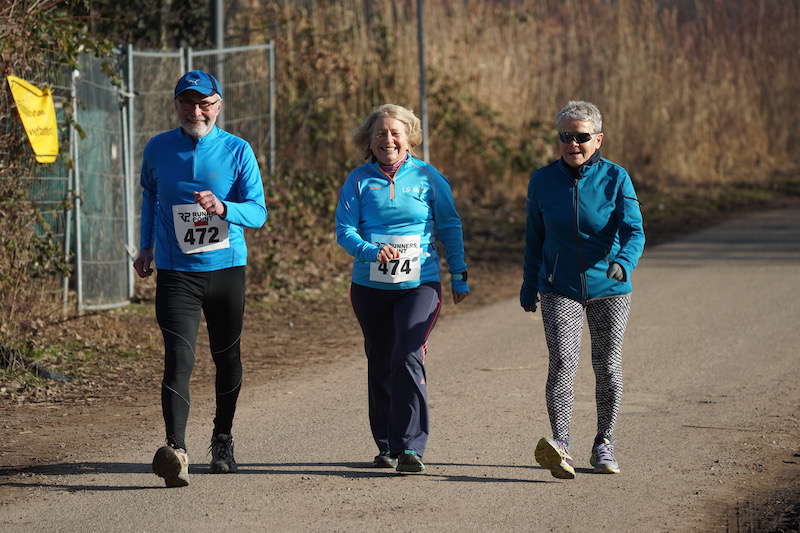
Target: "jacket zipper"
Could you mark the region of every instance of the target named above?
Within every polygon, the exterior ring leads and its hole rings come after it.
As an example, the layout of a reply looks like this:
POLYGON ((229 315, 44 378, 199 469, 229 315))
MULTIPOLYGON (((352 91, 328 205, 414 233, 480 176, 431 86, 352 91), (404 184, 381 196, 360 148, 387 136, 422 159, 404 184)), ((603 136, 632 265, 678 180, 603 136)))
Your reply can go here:
POLYGON ((578 261, 578 274, 581 286, 581 298, 583 301, 587 300, 585 275, 583 273, 583 259, 580 250, 581 246, 580 239, 579 210, 579 179, 574 179, 575 190, 574 197, 575 226, 576 230, 575 236, 576 238, 576 253, 578 261))
POLYGON ((554 277, 557 267, 560 254, 558 253, 557 252, 555 259, 551 272, 548 278, 548 282, 552 284, 554 281, 554 277))
POLYGON ((382 169, 379 167, 380 172, 389 180, 389 184, 390 200, 394 200, 395 198, 395 183, 394 178, 387 173, 382 169))

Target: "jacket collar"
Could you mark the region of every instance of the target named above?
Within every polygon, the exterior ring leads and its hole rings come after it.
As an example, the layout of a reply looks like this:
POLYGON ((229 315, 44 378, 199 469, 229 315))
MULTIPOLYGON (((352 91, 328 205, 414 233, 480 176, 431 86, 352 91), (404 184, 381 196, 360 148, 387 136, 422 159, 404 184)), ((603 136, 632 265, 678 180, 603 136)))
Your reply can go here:
POLYGON ((600 150, 596 150, 585 163, 581 165, 577 168, 567 165, 562 158, 559 161, 562 167, 571 178, 575 179, 579 179, 585 176, 591 169, 601 158, 600 150))

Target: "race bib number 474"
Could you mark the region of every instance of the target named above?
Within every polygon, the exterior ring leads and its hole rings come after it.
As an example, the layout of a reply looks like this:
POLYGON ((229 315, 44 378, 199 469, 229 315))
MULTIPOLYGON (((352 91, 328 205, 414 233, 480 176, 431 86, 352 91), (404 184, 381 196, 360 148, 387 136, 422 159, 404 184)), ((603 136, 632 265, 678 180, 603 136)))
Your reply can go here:
POLYGON ((420 277, 421 237, 416 235, 399 236, 372 234, 372 243, 380 247, 389 244, 400 252, 400 257, 384 263, 370 262, 370 280, 385 283, 398 283, 408 281, 418 281, 420 277))
POLYGON ((229 247, 228 229, 229 223, 216 215, 207 213, 199 204, 194 203, 190 204, 172 205, 173 219, 176 238, 182 253, 191 254, 221 249, 229 247))

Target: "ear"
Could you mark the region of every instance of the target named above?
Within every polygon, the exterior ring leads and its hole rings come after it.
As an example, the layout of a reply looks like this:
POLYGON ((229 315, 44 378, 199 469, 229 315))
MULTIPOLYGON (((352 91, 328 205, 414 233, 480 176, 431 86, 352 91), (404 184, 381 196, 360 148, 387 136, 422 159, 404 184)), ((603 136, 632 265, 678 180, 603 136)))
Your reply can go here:
POLYGON ((602 132, 596 135, 596 148, 600 149, 603 139, 604 135, 602 132))

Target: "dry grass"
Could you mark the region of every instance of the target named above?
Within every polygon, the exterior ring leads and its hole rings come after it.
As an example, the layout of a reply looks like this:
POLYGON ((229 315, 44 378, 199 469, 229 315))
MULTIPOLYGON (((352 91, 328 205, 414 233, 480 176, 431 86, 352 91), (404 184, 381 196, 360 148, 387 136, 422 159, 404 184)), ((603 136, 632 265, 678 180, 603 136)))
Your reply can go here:
MULTIPOLYGON (((789 129, 777 125, 796 123, 798 110, 793 101, 800 85, 797 78, 800 11, 797 1, 755 0, 736 3, 620 0, 562 1, 519 0, 503 1, 427 2, 425 15, 427 56, 430 78, 431 147, 434 163, 455 174, 466 154, 449 140, 464 134, 463 122, 448 130, 448 112, 464 113, 466 122, 477 124, 483 144, 500 135, 510 149, 531 135, 542 136, 540 131, 530 132, 531 120, 550 127, 555 111, 569 99, 586 99, 596 102, 604 112, 608 156, 628 166, 642 183, 655 186, 677 182, 729 182, 765 174, 790 162, 796 144, 789 129), (494 129, 481 122, 485 113, 491 117, 494 129), (446 104, 452 99, 462 104, 454 109, 446 104)), ((283 144, 284 171, 310 163, 317 170, 339 172, 357 156, 347 142, 348 133, 371 106, 388 100, 418 108, 416 18, 416 2, 344 0, 336 3, 309 0, 305 2, 273 1, 259 11, 262 29, 254 35, 277 39, 283 98, 297 114, 285 117, 294 128, 283 137, 297 141, 283 144), (314 157, 296 157, 313 149, 314 157)), ((483 179, 479 171, 459 176, 466 181, 483 179)))
MULTIPOLYGON (((462 213, 489 213, 491 218, 472 222, 492 227, 498 222, 491 215, 502 215, 502 224, 517 224, 529 173, 555 156, 553 115, 569 98, 595 101, 604 113, 604 154, 629 169, 639 190, 656 194, 703 184, 702 191, 744 183, 767 184, 775 169, 795 167, 793 152, 798 147, 792 130, 800 111, 794 103, 800 81, 793 73, 800 67, 800 4, 795 1, 694 2, 677 0, 465 0, 426 1, 425 19, 432 162, 451 179, 462 213)), ((254 280, 265 292, 301 290, 319 284, 321 263, 331 270, 346 269, 347 260, 332 240, 332 218, 337 192, 348 171, 362 162, 363 155, 350 143, 350 133, 374 104, 394 102, 418 109, 416 1, 307 0, 272 0, 248 7, 245 1, 228 26, 249 42, 276 41, 279 78, 279 172, 266 183, 273 218, 264 230, 252 234, 254 280), (313 249, 317 256, 310 260, 301 252, 313 249)))

